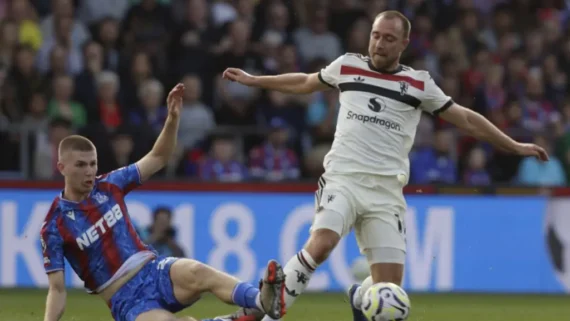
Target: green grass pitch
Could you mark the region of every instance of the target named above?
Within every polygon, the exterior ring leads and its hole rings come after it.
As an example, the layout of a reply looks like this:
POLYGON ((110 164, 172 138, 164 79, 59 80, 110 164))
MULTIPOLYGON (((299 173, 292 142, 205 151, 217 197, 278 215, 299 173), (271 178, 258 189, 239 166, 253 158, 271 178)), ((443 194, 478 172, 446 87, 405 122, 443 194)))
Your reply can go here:
MULTIPOLYGON (((570 296, 530 295, 495 295, 473 294, 412 294, 411 298, 412 302, 412 312, 409 321, 541 321, 545 320, 570 321, 570 296)), ((302 294, 284 320, 323 321, 352 321, 348 305, 343 294, 323 293, 302 294)), ((0 321, 33 321, 42 320, 46 290, 26 289, 0 289, 0 321)), ((100 298, 78 291, 69 291, 66 312, 62 320, 67 321, 112 321, 109 310, 100 298)), ((207 296, 192 307, 182 312, 183 315, 191 315, 197 318, 204 318, 232 312, 234 308, 218 302, 213 297, 207 296)))

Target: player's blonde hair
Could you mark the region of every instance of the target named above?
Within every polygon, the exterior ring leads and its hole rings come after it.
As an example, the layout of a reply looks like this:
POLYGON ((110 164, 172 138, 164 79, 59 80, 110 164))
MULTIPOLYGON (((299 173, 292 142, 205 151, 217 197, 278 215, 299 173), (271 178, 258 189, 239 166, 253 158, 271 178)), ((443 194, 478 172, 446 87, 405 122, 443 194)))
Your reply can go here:
POLYGON ((394 10, 387 10, 389 11, 384 11, 380 13, 375 17, 375 21, 379 19, 379 18, 383 18, 391 20, 392 19, 397 19, 401 21, 403 28, 404 35, 406 39, 409 38, 411 30, 411 23, 410 21, 405 15, 398 11, 394 10))
POLYGON ((71 151, 95 151, 96 149, 93 143, 87 138, 83 136, 79 135, 70 135, 61 140, 58 147, 58 155, 60 159, 63 153, 71 151))

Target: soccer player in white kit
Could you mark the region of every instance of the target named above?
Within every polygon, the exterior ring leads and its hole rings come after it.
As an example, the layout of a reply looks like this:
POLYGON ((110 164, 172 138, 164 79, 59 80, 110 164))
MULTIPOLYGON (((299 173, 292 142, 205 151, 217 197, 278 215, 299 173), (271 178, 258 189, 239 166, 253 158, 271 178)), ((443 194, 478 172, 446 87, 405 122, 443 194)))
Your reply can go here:
MULTIPOLYGON (((408 19, 396 10, 379 13, 373 24, 369 44, 369 56, 348 53, 340 57, 319 72, 314 74, 294 73, 271 76, 253 76, 239 69, 229 68, 223 74, 224 78, 246 85, 288 93, 305 94, 333 88, 340 91, 340 108, 334 142, 324 161, 325 174, 319 179, 315 205, 316 212, 309 239, 302 250, 283 267, 286 274, 286 306, 291 306, 297 296, 303 292, 316 268, 324 262, 343 236, 354 228, 360 250, 368 258, 372 277, 365 281, 366 286, 354 285, 348 290, 355 320, 365 320, 360 310, 361 297, 366 287, 379 282, 402 283, 406 249, 405 220, 406 204, 403 193, 409 174, 409 155, 422 111, 438 116, 477 138, 491 143, 501 150, 523 156, 533 156, 546 161, 548 156, 544 149, 536 145, 516 142, 479 114, 457 104, 438 87, 427 71, 415 70, 399 63, 400 57, 408 44, 411 25, 408 19)), ((254 320, 262 318, 242 310, 233 315, 233 319, 254 320)), ((272 320, 265 315, 263 321, 272 320)))

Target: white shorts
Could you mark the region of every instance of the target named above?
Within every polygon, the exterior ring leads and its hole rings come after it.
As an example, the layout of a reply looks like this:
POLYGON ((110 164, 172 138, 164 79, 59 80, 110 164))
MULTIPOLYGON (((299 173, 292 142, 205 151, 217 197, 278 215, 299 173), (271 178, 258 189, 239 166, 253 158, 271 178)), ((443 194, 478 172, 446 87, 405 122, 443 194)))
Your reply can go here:
POLYGON ((399 181, 396 175, 392 176, 386 176, 355 174, 325 174, 319 180, 319 188, 316 193, 315 201, 316 213, 311 230, 326 229, 333 230, 343 237, 354 228, 359 247, 363 255, 367 249, 389 248, 406 251, 405 220, 406 204, 403 193, 404 183, 399 181))

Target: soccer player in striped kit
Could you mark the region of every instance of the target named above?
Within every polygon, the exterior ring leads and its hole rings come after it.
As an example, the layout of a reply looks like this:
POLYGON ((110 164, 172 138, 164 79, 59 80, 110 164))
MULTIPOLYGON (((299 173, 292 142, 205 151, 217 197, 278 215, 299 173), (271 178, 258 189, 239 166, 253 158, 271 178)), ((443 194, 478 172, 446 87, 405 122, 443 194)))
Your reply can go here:
MULTIPOLYGON (((469 134, 494 145, 497 149, 522 156, 532 156, 544 161, 549 160, 546 151, 540 146, 518 142, 507 136, 481 115, 456 103, 438 87, 427 71, 417 70, 399 63, 401 55, 408 45, 411 26, 410 21, 398 11, 386 11, 377 15, 371 29, 369 44, 369 56, 351 53, 343 54, 316 74, 292 73, 270 76, 252 76, 239 69, 229 68, 223 74, 224 78, 246 85, 288 93, 303 94, 332 89, 340 90, 340 107, 333 145, 324 160, 325 173, 319 180, 315 203, 315 215, 309 239, 302 250, 288 261, 284 268, 286 275, 286 305, 290 307, 308 285, 312 275, 319 265, 323 263, 342 238, 354 229, 360 250, 368 259, 372 276, 361 285, 352 285, 348 291, 355 321, 364 321, 361 311, 362 295, 373 283, 386 282, 402 284, 406 249, 405 220, 406 202, 402 191, 409 178, 409 155, 422 112, 438 116, 469 134)), ((255 320, 272 321, 271 316, 262 316, 259 312, 243 309, 225 319, 255 320)))
POLYGON ((49 284, 44 321, 59 321, 63 313, 66 302, 64 275, 64 257, 83 281, 87 292, 98 295, 108 304, 115 321, 160 321, 193 320, 187 317, 178 318, 173 313, 192 305, 204 292, 211 292, 223 302, 254 309, 280 319, 284 312, 284 274, 279 264, 272 260, 268 263, 266 272, 259 288, 247 283, 241 282, 231 276, 191 259, 168 257, 159 257, 153 249, 141 241, 132 224, 124 199, 127 194, 166 165, 175 147, 184 87, 180 84, 172 89, 167 98, 168 116, 163 129, 151 151, 138 162, 97 177, 97 155, 95 147, 86 137, 74 135, 61 140, 58 152, 58 168, 65 179, 65 188, 54 200, 41 229, 44 266, 48 274, 49 284))

